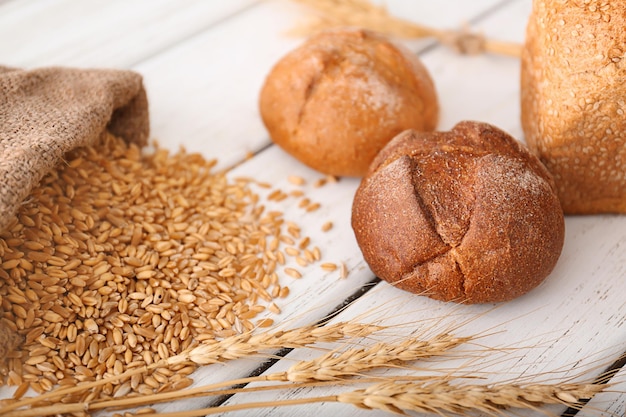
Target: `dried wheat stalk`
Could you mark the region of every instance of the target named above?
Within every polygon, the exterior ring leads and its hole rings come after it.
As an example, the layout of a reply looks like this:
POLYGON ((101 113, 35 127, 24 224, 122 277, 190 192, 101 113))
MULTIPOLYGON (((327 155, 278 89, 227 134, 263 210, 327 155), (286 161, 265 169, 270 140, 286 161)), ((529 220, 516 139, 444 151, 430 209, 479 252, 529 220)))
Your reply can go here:
POLYGON ((481 385, 453 385, 447 378, 436 381, 419 382, 396 380, 389 376, 386 381, 375 384, 367 388, 355 390, 337 395, 297 398, 289 400, 262 402, 253 402, 219 406, 187 411, 166 413, 146 413, 142 417, 197 417, 243 410, 331 402, 337 402, 371 410, 380 410, 403 415, 410 411, 446 415, 450 413, 465 414, 471 412, 483 412, 490 416, 503 415, 504 410, 519 409, 539 410, 541 405, 556 404, 579 408, 579 401, 587 399, 606 389, 609 385, 593 384, 539 384, 527 385, 505 384, 481 385))
POLYGON ((246 357, 256 354, 263 350, 283 348, 299 348, 317 343, 332 342, 344 339, 359 337, 366 337, 385 328, 384 326, 360 323, 341 322, 335 324, 323 326, 312 325, 285 331, 266 332, 255 334, 248 333, 232 337, 219 341, 205 343, 177 357, 170 358, 169 363, 174 364, 184 361, 190 361, 196 364, 202 365, 246 357))
MULTIPOLYGON (((377 343, 370 347, 347 349, 339 353, 331 352, 313 360, 298 362, 287 371, 262 376, 242 378, 180 391, 111 400, 96 400, 90 403, 84 402, 41 406, 25 410, 15 410, 8 412, 9 406, 1 410, 8 417, 25 417, 74 412, 78 410, 89 411, 123 407, 133 407, 199 396, 212 396, 225 394, 220 388, 265 381, 280 382, 313 383, 332 380, 346 383, 342 379, 362 374, 371 369, 397 366, 423 358, 443 355, 448 351, 470 340, 469 337, 455 337, 447 333, 442 333, 428 340, 424 340, 416 337, 405 339, 397 343, 377 343)), ((363 331, 363 326, 352 324, 340 323, 336 325, 329 325, 330 332, 315 332, 318 328, 310 329, 302 334, 295 332, 284 332, 293 336, 285 339, 287 344, 296 345, 293 341, 311 339, 311 334, 318 333, 315 342, 336 340, 343 334, 363 336, 380 327, 366 325, 363 331)), ((209 350, 196 353, 188 356, 202 364, 213 363, 216 350, 209 350)), ((242 355, 226 356, 230 359, 248 356, 254 353, 252 349, 237 350, 242 355)), ((260 335, 260 339, 279 340, 283 337, 279 333, 260 335)), ((273 386, 274 389, 293 388, 292 383, 281 386, 273 386)), ((37 402, 41 404, 41 395, 37 402)), ((222 357, 223 351, 217 355, 222 357)))
POLYGON ((519 408, 524 409, 537 409, 539 405, 558 404, 575 407, 580 400, 589 399, 602 390, 606 389, 609 385, 595 384, 537 384, 527 385, 505 384, 483 385, 455 385, 446 380, 442 380, 434 382, 420 383, 407 382, 385 382, 366 388, 338 395, 336 401, 354 405, 361 408, 383 410, 401 414, 407 411, 441 414, 450 413, 462 414, 472 411, 480 411, 491 415, 500 413, 503 409, 519 408))
MULTIPOLYGON (((252 356, 263 351, 284 348, 300 348, 318 343, 335 342, 343 339, 360 338, 369 336, 375 332, 383 330, 384 326, 364 323, 348 322, 340 322, 323 326, 313 325, 287 330, 266 331, 256 334, 249 332, 239 335, 231 336, 219 341, 210 341, 180 354, 154 363, 150 365, 131 369, 121 374, 67 388, 57 389, 35 397, 13 402, 0 408, 0 415, 34 404, 61 398, 65 398, 76 393, 84 393, 104 385, 117 381, 127 379, 137 374, 142 374, 154 369, 167 367, 187 362, 191 362, 198 365, 203 365, 252 356)), ((229 382, 219 386, 228 386, 242 382, 229 382)), ((22 416, 25 411, 20 409, 16 415, 22 416)))
POLYGON ((372 4, 367 0, 292 0, 316 11, 318 15, 297 27, 293 32, 300 35, 307 35, 325 29, 342 26, 349 26, 360 27, 376 31, 391 36, 402 38, 433 38, 463 54, 476 54, 486 52, 517 57, 521 56, 521 45, 513 43, 486 39, 483 35, 471 32, 465 27, 459 30, 440 30, 396 17, 390 15, 386 8, 372 4))
MULTIPOLYGON (((213 407, 182 412, 141 414, 154 417, 188 417, 222 413, 250 408, 272 407, 323 402, 339 402, 363 408, 402 413, 412 411, 438 414, 455 413, 463 414, 475 411, 496 415, 507 409, 537 409, 544 404, 559 404, 577 408, 580 400, 587 399, 607 388, 609 384, 564 383, 522 384, 518 381, 485 385, 458 383, 472 375, 448 373, 430 377, 394 376, 377 377, 375 385, 331 396, 307 397, 275 402, 257 402, 213 407)), ((113 408, 119 409, 193 397, 252 392, 269 389, 287 389, 317 386, 325 382, 345 385, 351 383, 359 384, 374 382, 372 378, 353 378, 375 368, 403 367, 404 364, 421 358, 441 355, 473 338, 457 338, 444 332, 425 341, 415 337, 401 340, 396 343, 376 343, 372 346, 333 351, 312 360, 298 362, 286 371, 263 376, 243 378, 179 391, 136 397, 88 402, 46 404, 40 396, 33 400, 38 404, 32 409, 16 409, 15 404, 0 409, 0 414, 6 417, 31 417, 69 413, 84 413, 113 408), (271 380, 272 385, 248 388, 221 389, 225 387, 271 380)), ((347 336, 364 337, 382 328, 378 326, 340 323, 328 326, 330 331, 324 331, 325 327, 308 328, 302 335, 299 329, 255 335, 255 343, 283 343, 298 347, 298 341, 314 342, 339 340, 347 336), (311 332, 316 333, 315 340, 311 340, 311 332)), ((195 360, 201 363, 214 363, 215 355, 228 359, 242 357, 233 352, 246 356, 262 349, 237 349, 226 355, 227 349, 198 350, 192 355, 182 355, 181 360, 195 360)), ((226 346, 233 345, 233 338, 226 346)))
POLYGON ((469 337, 456 337, 447 333, 442 333, 427 340, 411 337, 397 343, 388 343, 380 342, 370 347, 350 349, 339 352, 330 352, 314 360, 298 362, 285 372, 268 375, 265 379, 272 381, 310 382, 317 381, 329 381, 359 375, 371 369, 397 366, 420 359, 436 356, 441 356, 452 349, 473 339, 469 337))

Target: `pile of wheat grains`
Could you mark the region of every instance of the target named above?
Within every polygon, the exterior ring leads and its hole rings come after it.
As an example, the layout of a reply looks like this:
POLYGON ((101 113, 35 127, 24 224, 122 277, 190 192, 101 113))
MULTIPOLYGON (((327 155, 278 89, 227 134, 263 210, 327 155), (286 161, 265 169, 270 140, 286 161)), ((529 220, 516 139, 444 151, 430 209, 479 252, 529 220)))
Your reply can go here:
MULTIPOLYGON (((0 320, 23 338, 20 349, 8 355, 3 371, 3 384, 16 385, 21 394, 29 388, 41 393, 57 385, 68 386, 113 375, 176 355, 202 341, 224 337, 271 324, 272 319, 255 316, 281 311, 273 300, 288 295, 289 289, 279 283, 277 271, 285 261, 285 253, 297 254, 312 264, 320 259, 319 248, 309 249, 309 238, 300 239, 300 227, 283 219, 280 212, 266 210, 246 179, 235 180, 211 171, 216 162, 182 151, 173 155, 162 149, 147 153, 110 135, 101 144, 72 152, 61 167, 47 175, 21 208, 14 222, 0 237, 0 320)), ((91 398, 150 392, 186 386, 195 367, 187 363, 113 383, 87 394, 91 398)), ((287 275, 301 276, 296 270, 287 269, 287 275)))

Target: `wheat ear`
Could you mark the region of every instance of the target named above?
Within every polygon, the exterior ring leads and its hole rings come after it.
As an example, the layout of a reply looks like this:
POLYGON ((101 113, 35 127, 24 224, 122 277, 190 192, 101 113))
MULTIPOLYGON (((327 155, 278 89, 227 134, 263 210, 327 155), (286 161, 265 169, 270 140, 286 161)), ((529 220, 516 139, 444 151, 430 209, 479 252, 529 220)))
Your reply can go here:
POLYGON ((268 331, 256 334, 249 332, 225 338, 219 341, 206 342, 185 352, 150 365, 131 369, 121 374, 67 388, 58 389, 35 397, 23 399, 6 405, 0 409, 0 416, 13 410, 46 400, 63 397, 76 393, 83 392, 112 382, 129 378, 136 374, 145 373, 151 370, 188 362, 198 365, 202 365, 221 362, 251 356, 265 350, 306 347, 318 343, 333 342, 345 339, 369 336, 374 333, 385 329, 386 327, 378 325, 363 323, 340 322, 323 326, 311 325, 288 330, 282 330, 268 331))
POLYGON ((375 5, 366 0, 292 0, 318 11, 317 19, 311 20, 306 24, 301 25, 293 32, 298 34, 305 35, 324 29, 341 26, 349 26, 360 27, 376 31, 388 35, 403 38, 422 38, 431 37, 463 54, 474 54, 487 52, 517 57, 521 56, 521 45, 514 43, 490 40, 479 34, 471 32, 465 27, 460 30, 441 30, 392 16, 385 7, 375 5))
POLYGON ((581 400, 588 399, 607 388, 608 384, 535 384, 527 385, 505 384, 483 385, 455 385, 445 380, 423 383, 403 382, 385 382, 363 389, 337 395, 336 401, 351 404, 361 408, 382 410, 403 414, 407 411, 441 414, 452 413, 464 414, 470 411, 479 411, 491 414, 500 412, 504 409, 516 408, 525 409, 537 409, 539 405, 558 404, 576 407, 581 400))
POLYGON ((216 406, 207 408, 180 412, 143 414, 142 417, 197 417, 215 414, 220 414, 247 409, 269 408, 328 402, 339 402, 370 410, 381 410, 402 415, 410 411, 433 414, 440 416, 455 413, 465 415, 470 412, 483 412, 490 416, 501 415, 505 409, 523 409, 538 410, 541 405, 556 404, 579 408, 581 400, 588 399, 607 388, 608 384, 539 384, 527 385, 505 384, 483 385, 454 385, 444 379, 433 382, 394 382, 390 376, 387 381, 373 385, 367 388, 335 395, 297 398, 289 400, 258 402, 216 406))
POLYGON ((334 342, 339 340, 360 337, 366 337, 385 328, 384 326, 360 323, 342 322, 324 326, 313 325, 285 331, 266 332, 255 334, 235 336, 219 341, 203 344, 168 360, 169 364, 174 364, 189 361, 199 365, 209 364, 246 357, 256 354, 263 350, 286 348, 299 348, 312 345, 317 343, 334 342))
MULTIPOLYGON (((100 409, 106 403, 107 407, 120 406, 134 406, 154 403, 200 395, 212 396, 224 394, 226 391, 214 391, 221 388, 266 381, 280 382, 310 383, 331 381, 346 382, 344 378, 355 376, 376 368, 389 368, 420 359, 441 355, 454 348, 470 340, 470 337, 455 337, 445 332, 428 340, 413 338, 406 339, 397 344, 379 343, 367 348, 352 348, 339 352, 333 351, 312 360, 300 361, 295 364, 286 371, 222 382, 176 392, 162 393, 135 398, 116 400, 97 405, 100 409)), ((272 387, 276 389, 293 388, 293 384, 272 387)))
POLYGON ((377 343, 371 347, 349 349, 339 352, 333 351, 313 360, 298 362, 285 372, 269 375, 265 378, 270 381, 297 382, 328 381, 358 375, 369 370, 377 368, 398 366, 404 363, 435 356, 439 356, 460 345, 469 341, 472 337, 456 337, 447 333, 442 333, 428 340, 416 338, 408 338, 397 344, 387 343, 377 343))
MULTIPOLYGON (((332 380, 345 382, 343 378, 355 376, 375 368, 399 366, 404 363, 444 354, 448 351, 470 340, 470 337, 456 337, 445 332, 426 340, 420 339, 416 337, 405 339, 398 343, 377 343, 367 348, 351 348, 340 352, 334 351, 312 360, 298 362, 287 371, 253 377, 242 378, 184 390, 111 400, 103 400, 86 403, 61 404, 54 406, 39 407, 7 413, 7 417, 31 417, 62 412, 73 412, 77 410, 92 411, 115 407, 131 407, 198 396, 212 396, 224 394, 221 388, 266 381, 281 382, 311 383, 332 380)), ((214 349, 187 356, 201 363, 208 363, 216 357, 214 349)), ((356 326, 337 326, 333 325, 339 333, 363 336, 363 330, 356 326)), ((322 336, 317 336, 315 340, 325 339, 329 340, 339 336, 337 332, 331 332, 322 336)), ((267 335, 259 334, 260 339, 268 338, 277 341, 283 339, 283 335, 267 335)), ((275 389, 293 388, 293 384, 273 387, 275 389)), ((232 352, 242 352, 239 348, 232 352)), ((376 327, 366 329, 372 331, 376 327)), ((226 357, 234 358, 233 354, 226 357)), ((219 351, 222 357, 223 352, 219 351)))

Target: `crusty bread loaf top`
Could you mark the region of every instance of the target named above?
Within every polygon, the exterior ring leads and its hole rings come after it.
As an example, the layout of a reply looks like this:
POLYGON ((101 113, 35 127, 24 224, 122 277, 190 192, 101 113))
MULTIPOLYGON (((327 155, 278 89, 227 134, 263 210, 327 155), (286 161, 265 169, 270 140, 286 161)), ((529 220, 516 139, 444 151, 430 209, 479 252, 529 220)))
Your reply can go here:
POLYGON ((608 211, 626 211, 626 5, 623 0, 582 1, 576 0, 535 0, 528 24, 525 45, 523 49, 521 86, 522 98, 522 122, 526 141, 531 149, 538 154, 555 178, 563 209, 569 213, 584 213, 608 211))
POLYGON ((430 133, 407 131, 397 136, 378 155, 355 195, 352 216, 352 226, 365 259, 377 275, 399 287, 417 293, 424 293, 438 299, 477 303, 509 300, 527 292, 541 282, 554 267, 560 254, 564 239, 563 216, 550 174, 534 155, 503 131, 484 123, 461 122, 450 131, 430 133))

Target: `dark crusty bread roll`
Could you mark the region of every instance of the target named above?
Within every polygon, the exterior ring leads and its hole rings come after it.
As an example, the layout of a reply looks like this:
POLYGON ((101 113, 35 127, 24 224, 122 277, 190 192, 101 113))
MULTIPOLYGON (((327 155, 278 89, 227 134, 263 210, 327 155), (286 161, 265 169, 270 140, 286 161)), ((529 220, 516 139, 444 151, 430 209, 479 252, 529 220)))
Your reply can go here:
POLYGON ((553 175, 564 212, 575 214, 607 212, 626 212, 626 4, 623 0, 577 1, 534 0, 522 55, 521 80, 522 124, 527 144, 539 157, 553 175))
POLYGON ((365 259, 374 273, 400 288, 441 300, 474 303, 498 302, 513 299, 536 287, 552 270, 560 255, 564 240, 564 219, 550 174, 536 157, 508 134, 488 124, 473 122, 461 122, 448 132, 425 132, 406 131, 394 138, 374 160, 367 175, 363 178, 354 198, 352 213, 352 227, 365 259))
POLYGON ((260 113, 272 140, 290 154, 307 165, 323 173, 341 176, 363 176, 375 155, 396 135, 407 128, 431 132, 438 122, 438 101, 431 77, 416 55, 373 32, 359 29, 334 29, 314 35, 302 45, 289 53, 278 62, 267 76, 260 95, 260 113))

